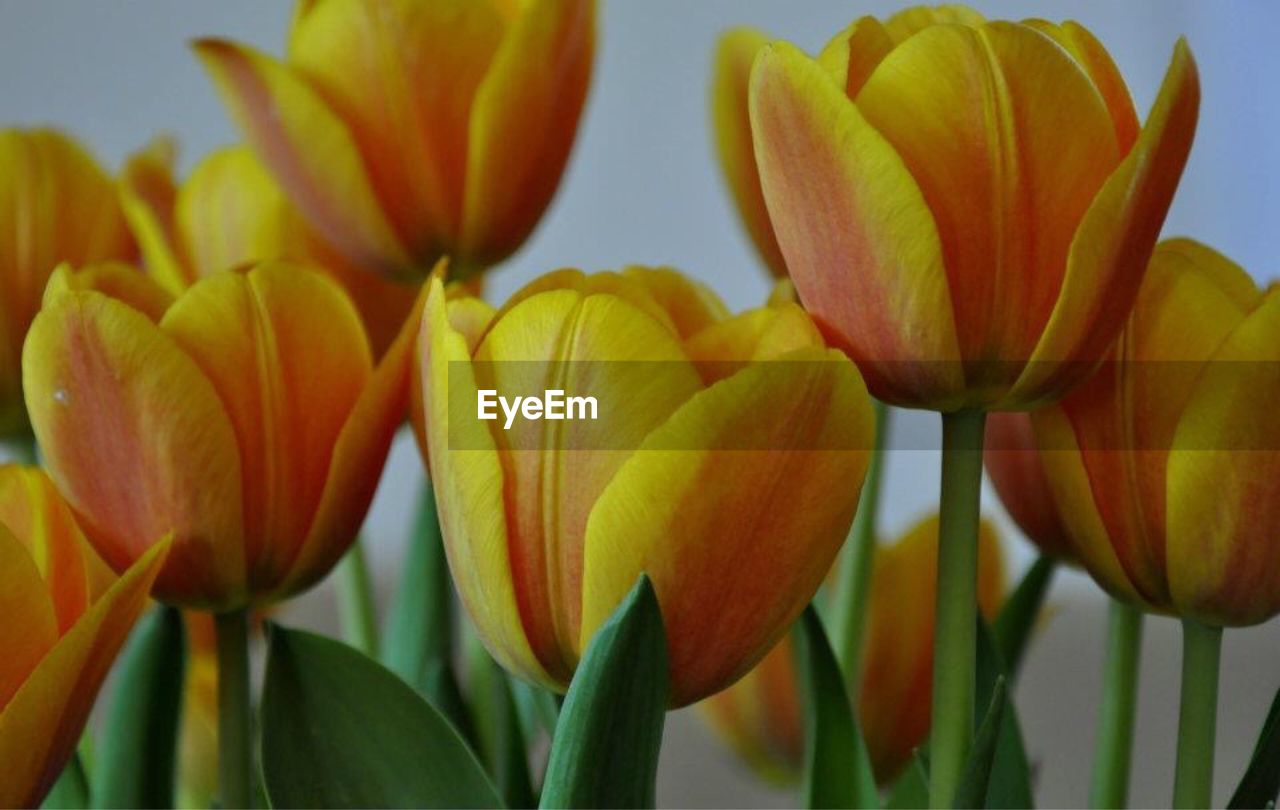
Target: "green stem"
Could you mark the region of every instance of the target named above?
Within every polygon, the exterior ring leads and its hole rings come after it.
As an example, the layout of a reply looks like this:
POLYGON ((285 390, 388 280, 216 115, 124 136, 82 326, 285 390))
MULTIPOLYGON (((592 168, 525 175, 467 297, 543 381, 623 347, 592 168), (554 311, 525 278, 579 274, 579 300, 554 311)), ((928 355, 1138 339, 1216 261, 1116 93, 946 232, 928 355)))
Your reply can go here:
POLYGON ((247 608, 215 615, 218 669, 218 757, 220 806, 226 808, 249 808, 252 803, 252 767, 249 650, 249 625, 247 608))
POLYGON ((358 537, 341 562, 338 583, 338 595, 340 606, 340 618, 343 636, 351 646, 371 657, 376 657, 378 649, 378 635, 376 610, 371 582, 362 542, 358 537))
POLYGON ((1211 802, 1222 628, 1203 625, 1190 619, 1183 619, 1183 654, 1181 698, 1173 808, 1208 808, 1211 802))
POLYGON ((849 687, 849 693, 855 697, 859 690, 866 607, 874 559, 884 453, 889 427, 889 411, 882 402, 873 401, 876 424, 875 442, 868 464, 857 511, 841 560, 831 612, 832 632, 836 656, 849 687))
POLYGON ((967 764, 974 728, 975 676, 976 658, 978 533, 985 412, 972 410, 942 414, 943 445, 934 654, 931 751, 929 800, 932 808, 950 807, 967 764))
POLYGON ((1143 614, 1128 604, 1114 599, 1110 601, 1098 738, 1095 753, 1089 805, 1094 808, 1122 808, 1127 806, 1143 623, 1143 614))

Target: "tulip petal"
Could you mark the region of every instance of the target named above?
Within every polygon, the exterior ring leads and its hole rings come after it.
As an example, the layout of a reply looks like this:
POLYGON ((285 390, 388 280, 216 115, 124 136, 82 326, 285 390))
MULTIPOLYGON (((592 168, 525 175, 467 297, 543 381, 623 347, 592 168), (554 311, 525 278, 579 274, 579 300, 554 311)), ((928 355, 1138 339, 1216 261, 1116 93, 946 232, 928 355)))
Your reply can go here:
POLYGON ((167 539, 153 545, 97 600, 41 661, 0 714, 0 807, 35 807, 54 782, 79 739, 100 686, 135 621, 148 604, 147 595, 162 566, 170 544, 167 539))
POLYGON ((160 327, 196 362, 217 392, 235 430, 240 459, 246 563, 253 593, 279 586, 308 531, 324 491, 335 442, 371 374, 372 360, 363 329, 351 302, 335 283, 300 265, 272 262, 261 264, 248 273, 218 273, 197 283, 169 309, 160 327))
POLYGON ((465 338, 449 325, 443 285, 438 277, 432 277, 422 319, 419 347, 429 453, 428 459, 448 560, 459 595, 488 650, 503 667, 527 679, 558 690, 564 687, 544 670, 526 638, 514 588, 507 538, 508 526, 504 496, 503 471, 495 443, 487 426, 474 419, 450 420, 450 397, 475 402, 477 387, 465 338))
POLYGON ((728 309, 718 295, 708 286, 668 267, 629 266, 622 270, 623 277, 642 286, 651 299, 663 309, 679 337, 685 340, 711 325, 728 317, 728 309))
POLYGON ((893 148, 865 119, 818 65, 788 44, 778 43, 761 53, 751 79, 751 110, 754 142, 771 219, 800 297, 822 330, 841 344, 867 376, 868 386, 882 401, 958 405, 963 385, 951 303, 937 229, 920 189, 893 148))
POLYGON ((924 29, 939 25, 958 25, 974 28, 982 26, 986 19, 978 12, 961 4, 942 4, 934 6, 914 6, 902 9, 885 20, 884 27, 896 45, 900 44, 924 29))
POLYGON ((1006 511, 1021 531, 1041 552, 1059 560, 1074 561, 1074 555, 1068 534, 1059 515, 1040 455, 1036 448, 1034 433, 1030 416, 1025 413, 990 413, 987 418, 985 437, 984 468, 1006 511))
POLYGON ((1199 104, 1199 82, 1195 62, 1184 41, 1179 40, 1156 102, 1134 146, 1097 193, 1072 240, 1061 292, 1027 367, 1006 398, 1006 406, 1023 406, 1056 399, 1087 375, 1090 362, 1098 359, 1115 337, 1130 310, 1178 182, 1193 140, 1199 104))
POLYGON ((413 262, 384 214, 350 130, 311 86, 277 61, 256 51, 219 40, 200 40, 195 47, 244 136, 310 221, 353 261, 389 275, 414 275, 413 262))
POLYGON ((771 360, 801 348, 820 348, 824 346, 822 337, 804 310, 794 303, 784 303, 747 311, 710 326, 698 333, 685 344, 686 350, 697 366, 704 381, 707 385, 736 373, 745 364, 754 361, 771 360))
POLYGON ((767 45, 769 38, 757 29, 742 27, 725 32, 719 40, 711 89, 712 117, 720 166, 739 215, 757 251, 774 277, 783 278, 787 273, 785 262, 773 231, 760 183, 752 140, 748 101, 749 78, 756 55, 767 45))
POLYGON ((850 99, 856 98, 857 94, 878 65, 896 44, 880 21, 871 16, 865 16, 850 24, 827 44, 816 60, 823 66, 850 99))
POLYGON ((168 533, 176 536, 173 551, 157 586, 157 595, 194 606, 219 607, 245 585, 240 465, 233 427, 213 386, 190 357, 141 312, 97 292, 72 292, 59 296, 36 317, 26 342, 23 363, 27 405, 48 471, 107 563, 120 572, 168 533))
MULTIPOLYGON (((496 310, 483 299, 466 294, 449 300, 446 292, 446 309, 448 322, 453 330, 463 336, 469 356, 473 353, 495 316, 496 310)), ((428 459, 428 451, 421 368, 415 339, 414 357, 410 359, 411 369, 409 408, 411 427, 422 458, 428 459)), ((446 259, 442 261, 436 272, 443 278, 446 259)), ((413 316, 420 321, 421 312, 413 316)))
POLYGON ((0 664, 0 711, 5 707, 40 661, 57 642, 59 635, 59 621, 49 592, 30 550, 14 536, 7 523, 0 523, 0 610, 7 619, 0 626, 0 649, 4 650, 3 660, 0 664))
POLYGON ((183 252, 183 246, 177 239, 174 223, 174 206, 178 193, 172 176, 177 146, 170 138, 159 138, 145 149, 129 157, 122 173, 119 192, 122 209, 131 230, 138 243, 147 272, 172 294, 177 295, 194 280, 183 252))
POLYGON ((874 420, 864 386, 855 367, 836 351, 809 349, 790 354, 781 364, 759 362, 695 395, 633 453, 598 499, 587 524, 580 648, 584 648, 642 571, 651 577, 661 602, 668 642, 673 706, 681 706, 721 689, 749 670, 783 635, 822 582, 852 520, 871 445, 874 420), (754 449, 729 450, 745 441, 754 449))
POLYGON ((595 40, 596 0, 532 0, 526 3, 495 53, 487 74, 479 85, 470 114, 470 134, 466 156, 466 192, 460 252, 481 264, 492 264, 512 253, 526 240, 555 193, 573 145, 591 77, 595 40))
POLYGON ((105 261, 87 265, 75 271, 67 264, 60 265, 51 276, 44 294, 44 305, 48 306, 60 296, 72 291, 97 291, 122 302, 141 313, 157 324, 173 301, 173 296, 149 275, 134 266, 112 261, 105 261))

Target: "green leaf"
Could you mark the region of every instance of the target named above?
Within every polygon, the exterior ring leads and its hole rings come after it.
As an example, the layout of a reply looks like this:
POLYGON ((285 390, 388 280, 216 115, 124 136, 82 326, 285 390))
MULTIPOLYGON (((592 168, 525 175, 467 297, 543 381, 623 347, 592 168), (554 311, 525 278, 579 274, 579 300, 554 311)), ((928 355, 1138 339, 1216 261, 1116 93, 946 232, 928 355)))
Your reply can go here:
POLYGON ((261 753, 265 789, 273 807, 499 807, 501 800, 472 751, 445 717, 396 675, 349 646, 325 637, 272 625, 261 713, 261 753))
POLYGON ((495 782, 508 807, 533 807, 536 802, 529 772, 525 739, 506 674, 492 659, 476 637, 468 642, 468 679, 472 713, 482 762, 495 782))
POLYGON ((560 696, 540 687, 534 686, 521 680, 513 678, 509 680, 526 740, 533 740, 539 730, 545 731, 549 737, 554 734, 560 711, 560 696))
POLYGON ((1272 703, 1246 771, 1228 805, 1229 808, 1262 808, 1274 806, 1280 787, 1280 691, 1278 691, 1272 703))
POLYGON ((1057 567, 1057 561, 1046 555, 1041 555, 1026 573, 1016 589, 1004 602, 992 628, 997 647, 1006 665, 1006 674, 1011 680, 1016 679, 1031 635, 1039 618, 1044 599, 1057 567))
MULTIPOLYGON (((983 806, 989 808, 1031 808, 1034 804, 1029 764, 1015 706, 1010 698, 1002 711, 989 785, 983 806)), ((978 620, 977 641, 977 664, 975 696, 975 717, 992 703, 998 684, 1008 680, 1007 670, 990 628, 980 616, 978 620)))
POLYGON ((423 485, 401 581, 390 614, 380 656, 384 664, 404 680, 451 720, 467 739, 474 741, 468 710, 453 669, 453 589, 442 542, 433 490, 430 481, 426 480, 423 485))
POLYGON ((986 807, 986 799, 991 783, 996 752, 1007 701, 1006 680, 1001 677, 996 680, 989 706, 978 730, 964 775, 957 790, 953 803, 955 808, 969 808, 986 807))
POLYGON ((642 575, 634 588, 595 635, 577 669, 562 708, 554 737, 541 798, 543 808, 623 807, 650 808, 655 805, 655 781, 669 689, 665 631, 656 595, 647 576, 642 575))
POLYGON ((165 607, 150 612, 137 624, 120 659, 116 683, 100 742, 92 783, 92 796, 95 807, 114 808, 161 808, 174 806, 177 741, 184 693, 186 658, 185 632, 181 613, 177 609, 165 607))
POLYGON ((910 810, 929 806, 929 792, 927 764, 922 751, 918 749, 891 789, 885 804, 885 810, 910 810))
POLYGON ((89 786, 82 760, 78 752, 74 752, 65 767, 41 805, 42 810, 78 810, 89 806, 90 798, 89 786))
POLYGON ((804 805, 813 808, 878 808, 879 801, 869 755, 853 714, 841 672, 818 615, 811 605, 805 611, 795 629, 796 650, 803 698, 806 735, 806 754, 804 784, 804 805))

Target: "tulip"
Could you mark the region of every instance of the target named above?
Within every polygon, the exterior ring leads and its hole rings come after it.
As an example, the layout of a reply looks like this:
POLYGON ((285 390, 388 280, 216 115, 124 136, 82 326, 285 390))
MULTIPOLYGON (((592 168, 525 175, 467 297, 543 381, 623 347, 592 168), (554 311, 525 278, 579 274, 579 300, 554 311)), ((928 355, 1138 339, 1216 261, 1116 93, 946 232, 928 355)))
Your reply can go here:
POLYGON ((78 742, 100 686, 136 619, 147 606, 147 593, 164 560, 167 541, 155 545, 118 578, 101 579, 102 563, 95 559, 72 514, 46 475, 37 468, 0 465, 0 605, 6 618, 0 625, 0 645, 5 653, 0 668, 0 807, 37 807, 56 780, 78 742))
POLYGON ((393 435, 406 410, 410 329, 375 367, 356 310, 338 285, 319 274, 284 262, 266 262, 242 273, 221 273, 200 280, 169 304, 158 286, 136 273, 126 276, 151 292, 147 302, 134 289, 125 299, 111 297, 105 278, 121 279, 123 270, 94 280, 62 270, 52 280, 23 352, 27 405, 50 472, 102 557, 116 570, 123 570, 166 534, 174 534, 173 549, 155 584, 155 597, 175 605, 224 612, 281 599, 301 591, 323 577, 353 541, 370 502, 393 435))
MULTIPOLYGON (((896 543, 876 548, 872 574, 867 631, 858 699, 858 716, 878 784, 891 784, 927 736, 930 723, 928 698, 931 689, 933 658, 933 610, 939 523, 935 515, 914 524, 896 543)), ((749 764, 770 779, 795 779, 803 763, 804 748, 799 691, 791 645, 785 641, 774 648, 757 667, 731 687, 699 704, 703 714, 749 764)), ((980 528, 979 606, 989 620, 997 613, 1006 587, 998 532, 985 520, 980 528)))
POLYGON ((793 303, 727 316, 713 294, 671 270, 634 269, 588 276, 569 269, 545 276, 518 293, 481 329, 451 317, 439 279, 432 279, 421 332, 422 402, 428 458, 449 563, 463 603, 492 657, 517 676, 564 691, 586 645, 643 571, 652 579, 662 609, 668 644, 672 706, 682 706, 717 691, 748 671, 775 643, 813 595, 839 549, 854 513, 873 430, 869 401, 855 367, 838 352, 825 347, 808 317, 793 303), (520 421, 511 428, 476 418, 479 388, 510 392, 522 383, 541 385, 549 368, 566 394, 599 397, 598 421, 520 421))
POLYGON ((304 1, 298 4, 284 62, 225 40, 202 40, 195 47, 245 138, 310 222, 355 264, 391 276, 422 278, 441 256, 449 255, 459 278, 506 258, 526 240, 553 196, 572 146, 591 74, 595 32, 595 0, 533 0, 524 3, 363 0, 304 1))
POLYGON ((5 235, 0 244, 0 439, 14 438, 30 431, 23 402, 20 362, 23 338, 39 306, 46 280, 61 261, 80 263, 110 259, 131 259, 135 250, 117 204, 114 182, 76 142, 54 130, 0 130, 0 232, 5 235))
POLYGON ((163 140, 128 161, 121 181, 123 210, 138 241, 147 271, 175 296, 197 281, 214 273, 267 260, 286 259, 316 267, 343 286, 361 314, 377 358, 389 348, 415 303, 417 287, 386 280, 351 263, 312 228, 248 147, 240 146, 217 149, 200 161, 180 187, 175 188, 172 176, 173 145, 163 140))
POLYGON ((1028 540, 1044 554, 1055 560, 1074 561, 1068 533, 1054 501, 1042 460, 1036 446, 1031 420, 1026 413, 1008 412, 988 415, 984 464, 988 476, 1002 504, 1011 518, 1028 540))

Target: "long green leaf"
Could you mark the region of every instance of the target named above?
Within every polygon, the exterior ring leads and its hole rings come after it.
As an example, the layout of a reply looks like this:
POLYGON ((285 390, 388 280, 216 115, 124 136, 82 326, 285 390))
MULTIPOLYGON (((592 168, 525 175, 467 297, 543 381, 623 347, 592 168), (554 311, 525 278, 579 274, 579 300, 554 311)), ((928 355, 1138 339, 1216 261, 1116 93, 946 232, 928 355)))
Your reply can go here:
POLYGON ((995 641, 1006 667, 1006 676, 1015 681, 1021 666, 1029 640, 1041 613, 1043 603, 1058 563, 1051 557, 1042 554, 1026 573, 1016 589, 1005 601, 992 626, 995 641))
POLYGON ((999 677, 995 684, 988 709, 978 730, 964 775, 957 790, 953 803, 955 808, 975 808, 987 806, 986 799, 991 783, 996 752, 1007 701, 1005 678, 999 677))
POLYGON ((929 806, 929 792, 927 764, 922 751, 917 750, 908 764, 891 789, 885 804, 885 810, 911 810, 929 806))
POLYGON ((99 752, 93 773, 91 795, 95 806, 107 808, 164 808, 174 806, 177 741, 184 690, 186 652, 183 620, 180 611, 166 607, 153 610, 138 623, 120 659, 116 684, 98 748, 99 752))
POLYGON ((1229 808, 1264 808, 1273 806, 1280 791, 1280 691, 1278 691, 1267 715, 1250 761, 1242 778, 1228 805, 1229 808))
POLYGON ((468 692, 480 758, 496 784, 508 807, 531 807, 536 803, 529 771, 525 738, 506 674, 493 660, 478 639, 468 639, 468 692))
POLYGON ((273 807, 492 807, 501 805, 501 799, 476 758, 452 724, 399 677, 345 644, 309 633, 272 626, 262 706, 262 764, 265 788, 273 807))
MULTIPOLYGON (((1008 808, 1028 808, 1033 807, 1034 799, 1030 778, 1030 770, 1019 720, 1012 700, 1008 699, 1002 711, 988 791, 983 806, 997 810, 1008 808)), ((1007 669, 991 630, 980 616, 977 634, 977 665, 975 697, 975 717, 979 715, 992 702, 998 682, 1008 682, 1007 669)))
POLYGON ((74 752, 55 783, 41 805, 42 810, 77 810, 90 806, 90 794, 87 776, 79 752, 74 752))
POLYGON ((654 807, 656 774, 669 688, 665 631, 656 595, 648 578, 642 575, 638 583, 595 635, 576 671, 559 716, 542 793, 542 808, 628 807, 649 808, 654 807))
POLYGON ((810 605, 797 623, 795 635, 806 729, 806 750, 804 784, 804 805, 811 808, 878 808, 879 800, 868 752, 854 717, 841 672, 818 615, 810 605))

